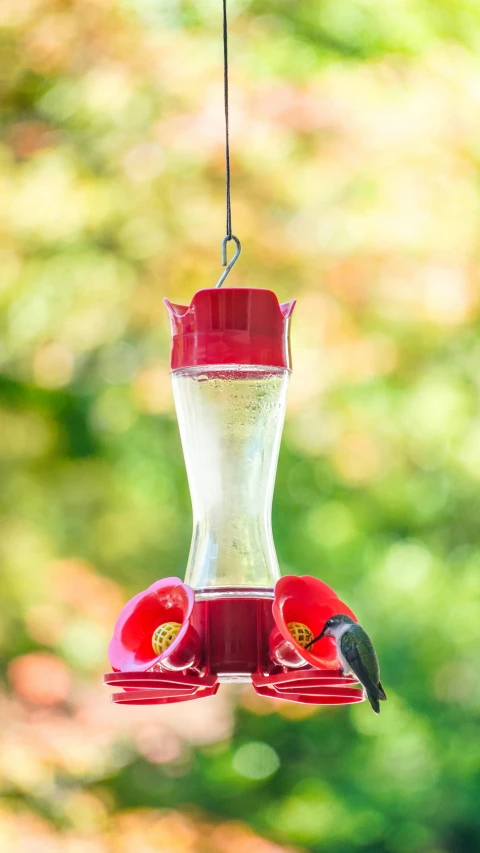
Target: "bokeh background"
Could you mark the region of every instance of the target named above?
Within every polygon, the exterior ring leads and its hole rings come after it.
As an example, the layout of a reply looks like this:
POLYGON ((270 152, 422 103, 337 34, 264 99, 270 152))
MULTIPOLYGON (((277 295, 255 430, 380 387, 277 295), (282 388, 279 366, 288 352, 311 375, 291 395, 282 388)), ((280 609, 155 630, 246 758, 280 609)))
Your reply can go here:
POLYGON ((18 853, 351 853, 471 853, 480 847, 480 768, 478 650, 480 638, 479 224, 480 178, 480 6, 472 0, 230 0, 234 227, 245 249, 229 283, 274 288, 281 299, 298 298, 292 333, 294 369, 274 502, 274 530, 282 572, 316 574, 353 606, 377 644, 389 700, 376 719, 367 706, 320 710, 259 699, 248 688, 222 689, 216 698, 163 709, 113 708, 101 683, 112 625, 124 601, 160 576, 184 573, 191 531, 190 503, 168 374, 169 340, 163 296, 181 302, 218 280, 224 223, 221 0, 1 0, 2 118, 0 216, 1 382, 0 386, 2 673, 0 708, 1 849, 18 853))

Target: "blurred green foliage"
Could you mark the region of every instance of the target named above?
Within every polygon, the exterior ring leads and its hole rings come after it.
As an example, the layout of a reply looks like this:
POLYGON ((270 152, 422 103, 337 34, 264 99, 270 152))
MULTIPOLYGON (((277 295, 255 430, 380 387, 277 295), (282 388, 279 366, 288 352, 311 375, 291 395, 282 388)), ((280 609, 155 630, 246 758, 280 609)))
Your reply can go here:
POLYGON ((281 299, 298 298, 293 324, 294 371, 274 504, 274 530, 282 571, 317 574, 351 604, 376 641, 389 700, 378 719, 362 707, 316 710, 258 699, 250 690, 222 691, 213 699, 160 710, 111 708, 100 684, 111 628, 123 601, 162 575, 184 573, 191 528, 190 502, 168 376, 169 339, 162 296, 182 302, 218 279, 224 182, 220 0, 3 0, 1 7, 0 298, 2 307, 0 404, 2 652, 4 679, 1 701, 2 849, 95 852, 205 851, 273 853, 289 848, 332 853, 472 853, 480 847, 480 769, 478 647, 480 636, 480 509, 478 223, 479 202, 480 10, 475 0, 297 0, 230 0, 234 226, 245 247, 234 283, 274 288, 281 299))

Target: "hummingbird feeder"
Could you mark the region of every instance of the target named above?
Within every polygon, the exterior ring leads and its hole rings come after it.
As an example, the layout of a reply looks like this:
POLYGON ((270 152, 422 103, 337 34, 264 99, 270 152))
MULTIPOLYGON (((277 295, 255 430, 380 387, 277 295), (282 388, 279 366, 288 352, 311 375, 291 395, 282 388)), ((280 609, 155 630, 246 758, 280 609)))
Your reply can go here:
POLYGON ((354 678, 343 675, 333 637, 324 637, 305 649, 332 615, 341 613, 356 617, 328 585, 314 577, 280 576, 271 525, 272 498, 291 367, 289 332, 295 301, 280 304, 273 291, 250 288, 220 288, 240 254, 241 246, 231 227, 228 115, 227 0, 223 0, 226 140, 227 227, 222 246, 223 273, 216 287, 196 292, 189 306, 166 302, 172 337, 171 364, 173 389, 193 509, 193 537, 184 581, 177 577, 162 578, 128 602, 119 615, 108 650, 112 671, 104 676, 105 683, 118 689, 111 697, 116 704, 136 705, 172 703, 214 695, 222 683, 249 682, 259 695, 316 705, 341 705, 363 701, 363 692, 354 678), (237 246, 233 259, 227 265, 226 250, 230 240, 237 246))

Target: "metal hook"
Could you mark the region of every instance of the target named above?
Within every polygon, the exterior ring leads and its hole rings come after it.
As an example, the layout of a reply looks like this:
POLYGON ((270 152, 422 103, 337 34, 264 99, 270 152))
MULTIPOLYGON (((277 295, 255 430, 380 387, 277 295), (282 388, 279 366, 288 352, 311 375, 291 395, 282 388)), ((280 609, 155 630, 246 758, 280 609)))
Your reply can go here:
POLYGON ((238 259, 241 253, 242 248, 239 239, 233 234, 231 235, 226 235, 222 242, 222 265, 226 267, 215 287, 220 288, 238 259), (237 248, 233 257, 227 266, 227 243, 233 240, 235 243, 237 248))

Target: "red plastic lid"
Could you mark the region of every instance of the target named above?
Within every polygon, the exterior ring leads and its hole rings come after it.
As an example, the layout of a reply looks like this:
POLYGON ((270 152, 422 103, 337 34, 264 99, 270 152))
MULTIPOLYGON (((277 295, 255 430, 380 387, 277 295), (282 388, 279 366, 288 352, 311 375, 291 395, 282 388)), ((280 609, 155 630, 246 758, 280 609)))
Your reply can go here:
POLYGON ((164 300, 169 313, 172 337, 171 369, 218 364, 245 364, 291 368, 291 359, 289 337, 290 318, 296 301, 280 304, 274 292, 265 289, 243 288, 213 289, 200 290, 194 295, 190 306, 174 304, 164 300))

